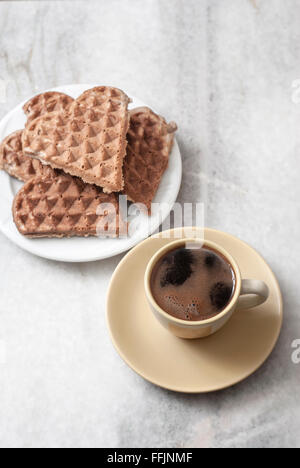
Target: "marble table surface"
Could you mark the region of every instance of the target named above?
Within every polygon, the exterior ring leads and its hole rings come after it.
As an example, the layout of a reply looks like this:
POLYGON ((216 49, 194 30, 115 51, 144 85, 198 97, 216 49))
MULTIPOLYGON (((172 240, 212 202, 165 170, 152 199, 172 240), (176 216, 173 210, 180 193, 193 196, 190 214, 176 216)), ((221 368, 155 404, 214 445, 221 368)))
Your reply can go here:
POLYGON ((105 324, 105 297, 110 278, 122 256, 91 264, 60 264, 38 258, 22 251, 0 234, 0 272, 1 282, 0 321, 0 447, 294 447, 300 445, 300 409, 299 401, 300 365, 294 364, 291 358, 293 341, 300 338, 299 312, 300 224, 299 212, 300 92, 300 0, 142 0, 94 1, 50 1, 0 2, 0 117, 28 96, 45 89, 68 83, 96 82, 115 85, 140 98, 168 118, 179 122, 178 141, 182 151, 184 176, 179 202, 205 202, 205 225, 232 233, 248 242, 264 255, 277 276, 283 292, 285 319, 282 333, 273 354, 262 368, 246 381, 232 388, 214 394, 189 396, 165 391, 143 380, 124 364, 112 347, 105 324))

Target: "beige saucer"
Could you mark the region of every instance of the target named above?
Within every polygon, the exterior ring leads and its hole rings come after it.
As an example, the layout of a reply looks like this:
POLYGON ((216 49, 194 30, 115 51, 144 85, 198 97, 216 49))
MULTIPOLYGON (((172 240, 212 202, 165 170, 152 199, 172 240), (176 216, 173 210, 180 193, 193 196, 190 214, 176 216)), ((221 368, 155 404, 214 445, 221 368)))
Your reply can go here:
POLYGON ((270 289, 270 296, 266 303, 252 310, 236 312, 222 330, 207 338, 190 340, 178 339, 162 327, 152 314, 146 300, 143 283, 146 266, 152 255, 161 247, 175 239, 166 239, 160 234, 141 243, 127 254, 117 268, 112 278, 108 294, 107 307, 107 321, 113 343, 119 354, 130 367, 140 375, 152 383, 167 389, 181 392, 196 393, 215 391, 231 386, 245 379, 259 368, 271 353, 278 339, 282 324, 282 297, 278 283, 270 268, 259 254, 247 244, 237 238, 225 233, 210 229, 204 229, 204 238, 213 241, 226 248, 238 262, 243 277, 260 279, 266 282, 270 289))

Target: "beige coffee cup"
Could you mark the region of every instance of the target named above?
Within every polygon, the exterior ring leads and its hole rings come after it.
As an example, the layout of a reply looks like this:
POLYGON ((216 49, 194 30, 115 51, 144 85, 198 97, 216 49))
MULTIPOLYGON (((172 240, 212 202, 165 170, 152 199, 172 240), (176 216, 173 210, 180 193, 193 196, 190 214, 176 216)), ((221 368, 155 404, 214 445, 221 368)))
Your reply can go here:
POLYGON ((176 336, 182 338, 193 339, 206 337, 215 333, 223 327, 228 321, 236 310, 249 309, 257 306, 263 303, 268 299, 269 293, 268 287, 263 281, 254 279, 242 279, 239 267, 234 258, 222 247, 213 242, 199 239, 192 238, 190 239, 181 239, 170 243, 159 250, 150 260, 147 266, 145 274, 144 283, 147 300, 154 315, 164 327, 176 336), (224 310, 217 315, 209 319, 198 321, 189 321, 176 318, 165 312, 156 302, 151 291, 151 277, 153 269, 161 257, 165 255, 167 252, 187 244, 197 244, 212 249, 227 259, 233 269, 235 276, 235 289, 231 300, 224 310))

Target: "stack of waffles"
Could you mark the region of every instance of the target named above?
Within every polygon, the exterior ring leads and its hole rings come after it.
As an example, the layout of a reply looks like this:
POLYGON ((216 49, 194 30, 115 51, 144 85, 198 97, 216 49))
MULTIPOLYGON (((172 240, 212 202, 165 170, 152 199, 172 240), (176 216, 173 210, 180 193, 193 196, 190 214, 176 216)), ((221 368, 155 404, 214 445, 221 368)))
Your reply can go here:
POLYGON ((13 208, 13 216, 15 224, 22 235, 33 238, 47 237, 96 236, 117 237, 126 233, 127 225, 121 218, 118 194, 125 194, 130 202, 142 204, 150 214, 151 204, 167 167, 176 129, 176 123, 169 123, 146 107, 128 110, 129 98, 124 92, 116 88, 101 86, 85 91, 77 100, 59 92, 49 92, 38 95, 25 104, 23 108, 27 118, 25 129, 17 131, 5 138, 0 147, 0 168, 12 176, 25 183, 14 199, 13 208))

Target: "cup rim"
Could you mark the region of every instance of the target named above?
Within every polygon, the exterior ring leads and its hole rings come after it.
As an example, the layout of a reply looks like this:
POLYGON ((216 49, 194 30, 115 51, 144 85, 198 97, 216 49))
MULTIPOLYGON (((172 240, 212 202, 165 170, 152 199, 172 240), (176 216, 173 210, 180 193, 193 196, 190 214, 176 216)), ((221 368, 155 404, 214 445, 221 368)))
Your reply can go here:
POLYGON ((162 247, 153 255, 148 263, 145 273, 144 280, 144 285, 147 298, 151 304, 163 317, 168 319, 168 320, 186 327, 192 327, 202 325, 208 325, 213 323, 228 314, 236 303, 240 295, 242 282, 240 270, 238 265, 234 258, 225 249, 215 242, 196 237, 197 238, 181 238, 169 243, 162 247), (208 319, 196 321, 189 321, 177 318, 167 313, 158 305, 153 296, 150 283, 152 271, 160 258, 170 250, 172 250, 176 247, 190 242, 191 243, 201 243, 203 247, 204 245, 220 253, 228 260, 234 271, 236 280, 235 289, 234 293, 230 301, 227 305, 225 309, 215 316, 208 319))

